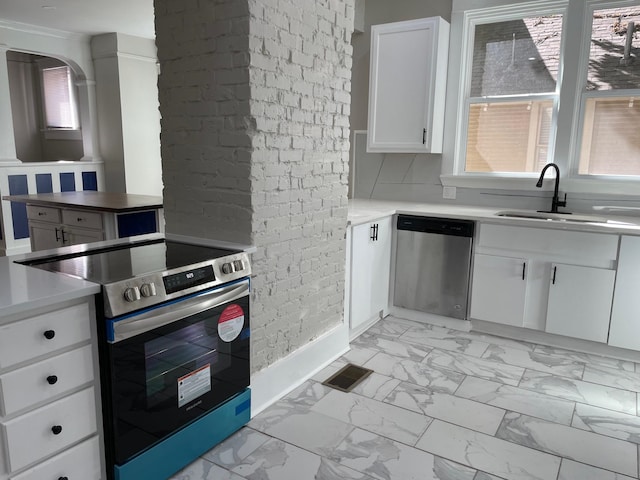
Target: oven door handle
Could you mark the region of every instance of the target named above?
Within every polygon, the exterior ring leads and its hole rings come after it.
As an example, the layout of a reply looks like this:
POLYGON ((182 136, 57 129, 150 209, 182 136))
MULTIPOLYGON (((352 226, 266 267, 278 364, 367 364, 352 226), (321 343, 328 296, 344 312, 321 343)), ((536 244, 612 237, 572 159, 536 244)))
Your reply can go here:
POLYGON ((235 284, 220 288, 186 300, 178 302, 119 321, 110 321, 113 335, 109 343, 115 343, 150 331, 206 310, 241 298, 249 294, 249 281, 247 280, 239 284, 235 284))

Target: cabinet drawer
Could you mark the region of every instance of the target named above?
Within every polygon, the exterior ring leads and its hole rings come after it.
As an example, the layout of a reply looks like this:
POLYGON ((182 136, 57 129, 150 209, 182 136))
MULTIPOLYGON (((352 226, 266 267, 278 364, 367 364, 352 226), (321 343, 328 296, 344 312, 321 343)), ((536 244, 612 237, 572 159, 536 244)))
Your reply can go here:
POLYGON ((77 210, 62 210, 62 222, 66 225, 94 229, 103 229, 102 220, 102 214, 98 212, 92 212, 77 210))
POLYGON ((90 382, 93 378, 93 363, 91 346, 87 345, 83 347, 4 374, 0 376, 0 413, 5 416, 26 408, 90 382))
POLYGON ((27 216, 29 220, 34 220, 43 222, 56 223, 60 223, 61 219, 60 209, 49 207, 36 206, 32 205, 27 205, 27 216))
POLYGON ((96 410, 94 394, 94 388, 91 387, 42 407, 4 423, 3 427, 6 441, 6 454, 11 472, 24 467, 36 461, 41 458, 59 451, 80 440, 96 432, 96 410))
POLYGON ((83 303, 15 322, 0 327, 0 369, 34 358, 89 339, 90 335, 90 315, 88 303, 83 303))
POLYGON ((49 459, 26 471, 12 478, 12 480, 57 480, 61 478, 67 478, 70 480, 99 480, 101 475, 99 443, 97 435, 90 439, 49 459))

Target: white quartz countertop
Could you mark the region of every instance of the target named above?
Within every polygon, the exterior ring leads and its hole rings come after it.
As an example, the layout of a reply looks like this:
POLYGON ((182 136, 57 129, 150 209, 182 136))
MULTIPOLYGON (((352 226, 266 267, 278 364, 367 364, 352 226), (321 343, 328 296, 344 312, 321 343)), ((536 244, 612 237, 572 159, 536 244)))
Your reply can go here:
POLYGON ((100 289, 99 285, 82 280, 52 273, 14 263, 15 257, 0 257, 0 317, 8 316, 21 313, 25 311, 42 307, 98 293, 100 289))
POLYGON ((611 215, 607 212, 597 211, 590 213, 574 213, 584 221, 579 222, 497 216, 496 213, 508 211, 513 212, 528 212, 523 210, 488 207, 478 207, 463 205, 454 205, 372 200, 353 199, 349 201, 348 214, 348 224, 353 226, 368 223, 377 219, 395 214, 421 215, 457 219, 466 219, 496 224, 592 232, 636 235, 640 235, 640 216, 632 216, 611 215))

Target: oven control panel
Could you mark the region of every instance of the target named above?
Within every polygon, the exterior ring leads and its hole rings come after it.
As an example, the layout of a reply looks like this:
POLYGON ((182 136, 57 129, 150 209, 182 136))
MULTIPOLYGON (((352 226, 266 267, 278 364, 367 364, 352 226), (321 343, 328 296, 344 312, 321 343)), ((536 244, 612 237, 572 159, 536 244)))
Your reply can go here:
POLYGON ((156 305, 169 300, 187 295, 251 275, 251 270, 248 253, 242 252, 232 255, 162 272, 157 272, 105 285, 104 284, 105 316, 111 318, 156 305))

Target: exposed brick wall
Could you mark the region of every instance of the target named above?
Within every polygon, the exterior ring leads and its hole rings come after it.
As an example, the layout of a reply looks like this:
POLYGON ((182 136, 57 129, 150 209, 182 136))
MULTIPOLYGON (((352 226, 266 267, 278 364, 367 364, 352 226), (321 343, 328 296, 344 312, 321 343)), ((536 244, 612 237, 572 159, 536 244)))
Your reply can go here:
POLYGON ((254 282, 253 339, 253 370, 259 370, 317 337, 342 321, 343 305, 348 154, 349 150, 349 119, 352 51, 350 43, 353 26, 354 9, 352 0, 250 0, 251 108, 256 130, 253 139, 252 171, 254 216, 252 229, 254 242, 260 250, 253 257, 258 275, 254 282))
POLYGON ((254 244, 258 250, 253 256, 252 339, 252 371, 259 371, 343 322, 343 305, 351 69, 351 37, 354 13, 353 0, 240 0, 155 0, 156 34, 161 71, 159 85, 162 120, 162 147, 166 226, 167 232, 254 244))
POLYGON ((249 59, 248 48, 249 10, 246 2, 230 0, 187 1, 177 0, 155 0, 156 43, 161 70, 158 83, 161 115, 161 151, 163 172, 166 232, 247 243, 251 241, 252 206, 251 199, 251 121, 249 102, 249 59))

